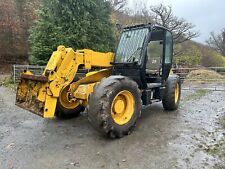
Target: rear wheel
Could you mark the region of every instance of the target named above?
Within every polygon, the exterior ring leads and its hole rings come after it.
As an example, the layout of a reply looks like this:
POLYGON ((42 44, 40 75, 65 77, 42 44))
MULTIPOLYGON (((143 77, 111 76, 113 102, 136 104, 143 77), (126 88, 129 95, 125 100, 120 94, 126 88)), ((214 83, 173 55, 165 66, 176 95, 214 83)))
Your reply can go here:
POLYGON ((92 93, 88 102, 89 104, 87 108, 88 118, 92 125, 102 133, 112 138, 119 137, 119 138, 130 133, 136 122, 141 113, 141 94, 138 88, 137 83, 124 76, 110 76, 109 78, 105 78, 98 84, 94 88, 94 92, 92 93))
POLYGON ((80 105, 78 101, 76 100, 70 100, 69 98, 70 92, 67 90, 69 90, 69 86, 65 86, 67 87, 63 88, 58 99, 56 108, 56 112, 55 114, 57 118, 62 118, 60 119, 68 118, 72 118, 77 116, 81 113, 80 112, 84 111, 84 107, 80 105))
POLYGON ((179 76, 175 75, 171 75, 173 76, 169 76, 166 82, 166 86, 163 97, 162 101, 164 109, 167 110, 176 110, 178 108, 180 100, 181 92, 181 82, 179 76))

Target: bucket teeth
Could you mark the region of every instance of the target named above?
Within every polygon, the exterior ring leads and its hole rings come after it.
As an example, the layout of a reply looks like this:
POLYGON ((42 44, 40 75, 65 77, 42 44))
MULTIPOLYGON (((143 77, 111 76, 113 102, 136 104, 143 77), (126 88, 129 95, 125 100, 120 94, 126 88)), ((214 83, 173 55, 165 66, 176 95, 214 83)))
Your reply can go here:
POLYGON ((22 74, 20 82, 18 85, 16 97, 16 105, 22 108, 34 113, 43 117, 44 107, 44 102, 42 102, 37 99, 41 88, 47 81, 45 77, 45 76, 24 75, 23 75, 22 74))

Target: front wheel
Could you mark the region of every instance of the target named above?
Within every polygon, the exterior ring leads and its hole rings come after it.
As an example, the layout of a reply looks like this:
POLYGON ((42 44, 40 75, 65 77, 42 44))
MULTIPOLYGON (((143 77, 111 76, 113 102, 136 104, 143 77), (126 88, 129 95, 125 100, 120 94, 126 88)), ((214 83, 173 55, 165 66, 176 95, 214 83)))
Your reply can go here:
POLYGON ((130 79, 126 77, 122 76, 111 76, 104 79, 98 84, 94 87, 94 91, 90 96, 87 109, 88 114, 88 118, 91 124, 98 130, 102 133, 112 138, 118 137, 119 138, 130 133, 140 115, 141 111, 141 94, 139 89, 137 83, 130 79))
POLYGON ((181 92, 181 84, 180 77, 176 75, 171 75, 173 76, 169 76, 166 82, 166 86, 162 100, 163 106, 165 110, 171 110, 169 111, 176 110, 178 108, 180 100, 181 92))
POLYGON ((84 107, 80 105, 78 101, 76 100, 71 101, 69 98, 69 93, 70 95, 69 89, 69 85, 62 89, 62 91, 60 93, 57 103, 55 116, 60 119, 66 119, 76 117, 80 114, 80 112, 84 111, 84 107))

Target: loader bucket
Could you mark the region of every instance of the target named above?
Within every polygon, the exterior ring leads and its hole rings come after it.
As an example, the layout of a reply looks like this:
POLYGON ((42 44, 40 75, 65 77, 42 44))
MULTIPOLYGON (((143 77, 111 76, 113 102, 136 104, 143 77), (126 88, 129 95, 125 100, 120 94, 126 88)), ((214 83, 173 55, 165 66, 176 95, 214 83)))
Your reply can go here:
POLYGON ((38 99, 41 95, 46 96, 46 89, 45 91, 43 90, 48 83, 48 79, 47 77, 42 75, 40 76, 36 76, 31 74, 27 74, 23 73, 21 76, 20 82, 19 82, 17 90, 16 99, 16 105, 22 108, 32 112, 43 117, 44 116, 45 98, 41 99, 38 99))

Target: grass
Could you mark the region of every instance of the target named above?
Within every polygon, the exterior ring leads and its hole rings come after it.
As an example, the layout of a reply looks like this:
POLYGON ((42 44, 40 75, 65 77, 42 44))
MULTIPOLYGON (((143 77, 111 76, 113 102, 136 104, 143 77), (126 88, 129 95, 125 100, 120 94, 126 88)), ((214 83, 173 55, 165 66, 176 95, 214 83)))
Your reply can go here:
POLYGON ((14 90, 16 89, 16 83, 15 85, 11 77, 9 76, 10 77, 6 77, 1 83, 0 81, 0 86, 4 86, 10 88, 14 90))
POLYGON ((209 91, 210 90, 204 89, 199 89, 195 91, 196 92, 186 96, 185 99, 187 101, 194 100, 198 100, 202 97, 206 95, 209 91))
POLYGON ((214 145, 208 148, 207 151, 208 153, 214 155, 218 155, 220 157, 225 157, 225 141, 223 140, 220 141, 214 145))
POLYGON ((220 119, 220 123, 225 129, 225 116, 224 116, 220 119))
MULTIPOLYGON (((219 141, 215 144, 207 149, 207 152, 213 155, 218 155, 220 157, 225 157, 225 140, 223 139, 219 141)), ((220 123, 225 130, 225 115, 220 119, 220 123)))

